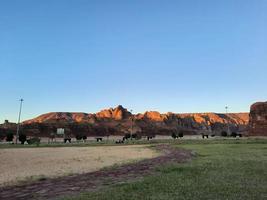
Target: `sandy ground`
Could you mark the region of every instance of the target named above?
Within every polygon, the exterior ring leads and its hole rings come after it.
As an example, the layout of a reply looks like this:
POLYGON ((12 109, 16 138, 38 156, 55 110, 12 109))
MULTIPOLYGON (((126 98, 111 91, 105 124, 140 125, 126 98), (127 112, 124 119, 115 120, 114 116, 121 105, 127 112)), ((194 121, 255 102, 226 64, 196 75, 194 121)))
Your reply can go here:
POLYGON ((193 154, 187 150, 174 148, 166 144, 156 145, 155 148, 161 154, 154 158, 144 160, 137 162, 133 162, 126 164, 97 171, 69 176, 64 176, 52 179, 48 179, 38 180, 34 182, 29 182, 26 184, 22 184, 15 186, 0 187, 0 200, 11 200, 40 199, 60 199, 63 197, 70 197, 73 195, 79 195, 80 193, 96 191, 110 186, 115 184, 124 183, 135 180, 140 180, 140 178, 157 173, 156 169, 169 163, 182 163, 191 160, 193 154))
POLYGON ((48 148, 2 149, 0 151, 0 186, 14 184, 20 180, 35 179, 42 176, 49 177, 61 176, 79 173, 92 172, 111 165, 124 163, 130 161, 156 157, 159 154, 143 145, 123 146, 89 147, 74 147, 48 148))

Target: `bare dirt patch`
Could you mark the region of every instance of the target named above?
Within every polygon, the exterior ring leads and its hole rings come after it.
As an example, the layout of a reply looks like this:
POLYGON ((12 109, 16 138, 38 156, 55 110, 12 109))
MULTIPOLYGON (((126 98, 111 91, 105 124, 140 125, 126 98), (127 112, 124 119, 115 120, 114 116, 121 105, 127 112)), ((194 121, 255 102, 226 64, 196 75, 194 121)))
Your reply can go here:
POLYGON ((99 171, 88 173, 57 178, 44 180, 17 186, 12 186, 4 187, 0 188, 0 200, 5 200, 42 199, 54 199, 65 196, 69 196, 77 194, 81 192, 85 192, 92 191, 96 190, 107 185, 130 181, 135 180, 144 176, 155 173, 155 168, 162 165, 173 162, 184 162, 192 158, 192 153, 186 150, 173 148, 167 145, 159 145, 155 148, 163 153, 159 156, 154 158, 142 160, 143 161, 127 164, 112 168, 104 169, 99 171))
POLYGON ((0 150, 0 186, 7 185, 16 184, 18 181, 30 179, 34 180, 55 177, 64 176, 72 174, 77 174, 86 173, 99 170, 99 169, 116 164, 121 164, 129 161, 138 160, 146 158, 152 158, 158 155, 156 152, 144 146, 104 146, 100 147, 73 147, 51 148, 28 148, 6 149, 0 150))

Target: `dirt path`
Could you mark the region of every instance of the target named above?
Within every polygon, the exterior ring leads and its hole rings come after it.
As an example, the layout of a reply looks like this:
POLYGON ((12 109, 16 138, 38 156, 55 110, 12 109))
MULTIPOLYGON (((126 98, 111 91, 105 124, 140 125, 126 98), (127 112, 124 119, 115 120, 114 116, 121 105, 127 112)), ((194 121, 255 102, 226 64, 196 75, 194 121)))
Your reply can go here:
POLYGON ((159 145, 155 148, 163 153, 161 156, 159 156, 151 159, 147 159, 139 162, 128 164, 114 168, 106 169, 94 172, 70 176, 58 178, 41 180, 33 183, 30 183, 18 186, 14 186, 4 187, 0 188, 0 200, 14 200, 37 199, 54 199, 59 197, 73 195, 81 193, 79 192, 93 191, 103 187, 108 184, 112 184, 143 177, 143 176, 148 175, 154 173, 152 170, 161 165, 172 162, 183 162, 191 158, 192 154, 188 151, 179 149, 179 150, 171 147, 167 145, 159 145))
POLYGON ((55 178, 55 177, 66 176, 72 174, 82 174, 100 170, 101 168, 111 166, 115 164, 122 164, 134 160, 140 160, 148 158, 152 158, 158 156, 156 152, 143 145, 129 145, 125 146, 119 146, 75 147, 67 147, 55 148, 51 147, 39 148, 23 148, 1 149, 0 152, 0 186, 12 185, 16 185, 18 181, 30 179, 38 179, 38 177, 55 178))

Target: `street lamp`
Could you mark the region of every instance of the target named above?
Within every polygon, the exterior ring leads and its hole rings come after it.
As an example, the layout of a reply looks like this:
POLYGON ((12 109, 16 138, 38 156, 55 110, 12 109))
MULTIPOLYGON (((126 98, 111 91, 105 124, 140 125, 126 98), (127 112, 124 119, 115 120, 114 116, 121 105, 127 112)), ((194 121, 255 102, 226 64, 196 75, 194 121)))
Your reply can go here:
POLYGON ((19 113, 17 126, 16 137, 16 143, 17 145, 19 135, 20 121, 21 118, 22 104, 24 100, 22 99, 18 100, 20 101, 20 104, 19 113))
MULTIPOLYGON (((227 135, 231 134, 228 132, 230 132, 229 128, 229 124, 227 119, 226 118, 227 128, 227 135)), ((229 107, 227 106, 225 106, 226 116, 227 117, 229 107)))
POLYGON ((228 108, 230 107, 226 106, 225 105, 226 115, 228 112, 228 108))
POLYGON ((132 116, 131 117, 131 138, 132 140, 133 130, 133 113, 132 115, 133 110, 130 110, 132 116))

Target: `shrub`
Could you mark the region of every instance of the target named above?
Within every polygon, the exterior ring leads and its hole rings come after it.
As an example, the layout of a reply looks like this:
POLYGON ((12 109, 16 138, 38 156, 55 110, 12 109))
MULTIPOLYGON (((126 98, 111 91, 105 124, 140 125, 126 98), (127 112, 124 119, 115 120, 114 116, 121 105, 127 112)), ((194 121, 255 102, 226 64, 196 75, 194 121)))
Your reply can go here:
POLYGON ((67 142, 71 143, 71 138, 64 138, 64 143, 68 143, 67 142))
POLYGON ((226 131, 222 131, 221 134, 221 136, 226 137, 228 136, 226 135, 228 135, 226 131))
POLYGON ((14 134, 12 132, 8 132, 6 135, 6 141, 9 142, 13 141, 14 137, 14 134))
POLYGON ((132 138, 135 139, 137 139, 137 134, 132 134, 132 138))
POLYGON ((29 139, 28 138, 27 143, 31 145, 31 144, 35 144, 39 145, 41 140, 39 139, 41 138, 36 137, 34 137, 29 139))
POLYGON ((26 134, 20 133, 19 136, 19 141, 22 143, 20 144, 24 144, 26 142, 27 138, 26 134))
POLYGON ((0 141, 4 139, 6 137, 6 133, 5 129, 0 128, 0 141))
POLYGON ((82 137, 83 140, 87 140, 87 136, 85 135, 83 136, 82 137))
POLYGON ((146 138, 147 136, 147 140, 151 140, 157 136, 154 135, 147 135, 146 138))
POLYGON ((131 139, 131 134, 127 133, 127 135, 126 133, 124 137, 127 141, 130 137, 131 139))
POLYGON ((231 137, 237 137, 237 133, 236 132, 232 132, 231 135, 231 137))
POLYGON ((141 139, 141 135, 138 135, 137 133, 133 133, 135 134, 132 134, 132 138, 137 140, 141 139))
POLYGON ((75 136, 77 140, 82 140, 83 138, 84 137, 80 134, 78 134, 75 136))
POLYGON ((178 135, 178 137, 182 138, 184 135, 182 131, 180 131, 178 135))
POLYGON ((201 133, 203 139, 206 137, 207 138, 210 136, 206 133, 201 133))
POLYGON ((173 131, 171 137, 174 139, 178 138, 177 137, 176 133, 174 132, 173 131))

